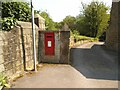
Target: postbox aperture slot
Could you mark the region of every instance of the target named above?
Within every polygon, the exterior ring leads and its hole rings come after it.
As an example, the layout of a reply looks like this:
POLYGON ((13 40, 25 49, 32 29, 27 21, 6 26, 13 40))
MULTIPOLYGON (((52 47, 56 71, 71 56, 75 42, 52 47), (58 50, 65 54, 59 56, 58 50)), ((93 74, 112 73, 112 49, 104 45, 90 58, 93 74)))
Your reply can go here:
POLYGON ((52 38, 52 36, 47 36, 47 38, 52 38))

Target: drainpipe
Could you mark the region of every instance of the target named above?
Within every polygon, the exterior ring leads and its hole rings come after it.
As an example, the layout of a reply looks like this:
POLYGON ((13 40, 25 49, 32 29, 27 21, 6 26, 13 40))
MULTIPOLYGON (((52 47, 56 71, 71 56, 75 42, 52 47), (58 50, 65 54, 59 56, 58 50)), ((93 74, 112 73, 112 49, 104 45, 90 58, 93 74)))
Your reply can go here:
POLYGON ((37 71, 36 64, 36 51, 35 38, 35 32, 34 19, 34 8, 32 2, 32 0, 31 1, 31 5, 32 17, 32 33, 33 45, 33 52, 34 64, 34 71, 37 71))

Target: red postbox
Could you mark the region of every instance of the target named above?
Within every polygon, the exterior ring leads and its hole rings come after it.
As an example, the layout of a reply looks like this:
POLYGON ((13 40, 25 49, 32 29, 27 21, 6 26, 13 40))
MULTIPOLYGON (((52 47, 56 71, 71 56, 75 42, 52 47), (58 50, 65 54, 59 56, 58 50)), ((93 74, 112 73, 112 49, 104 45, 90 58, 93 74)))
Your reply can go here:
POLYGON ((47 32, 43 35, 45 35, 45 55, 54 55, 55 51, 54 52, 55 45, 54 41, 55 43, 54 37, 54 33, 52 32, 47 32))

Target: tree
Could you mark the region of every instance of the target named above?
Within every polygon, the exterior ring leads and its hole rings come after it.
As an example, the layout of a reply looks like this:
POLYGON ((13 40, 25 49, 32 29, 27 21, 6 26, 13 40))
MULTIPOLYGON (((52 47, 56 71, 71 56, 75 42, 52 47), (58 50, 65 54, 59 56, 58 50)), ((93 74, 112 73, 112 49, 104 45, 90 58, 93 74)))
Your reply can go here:
POLYGON ((30 21, 31 19, 31 10, 28 3, 24 2, 12 2, 17 0, 9 0, 9 3, 8 1, 7 3, 8 0, 2 0, 2 8, 1 6, 2 12, 2 19, 0 20, 2 23, 2 30, 7 31, 12 30, 10 29, 14 27, 13 26, 16 24, 16 20, 23 21, 30 21))
POLYGON ((31 10, 28 3, 24 2, 5 2, 7 3, 2 2, 2 18, 12 17, 12 18, 22 21, 30 21, 31 17, 31 10))
POLYGON ((62 29, 62 28, 64 24, 63 22, 55 22, 55 24, 54 24, 56 29, 58 29, 56 30, 62 29))
POLYGON ((55 27, 55 22, 52 20, 47 12, 44 11, 39 14, 45 19, 45 22, 46 30, 57 30, 55 27))
POLYGON ((85 22, 84 17, 83 15, 80 15, 76 17, 76 30, 82 35, 86 35, 88 31, 87 30, 85 26, 85 22))
POLYGON ((72 16, 68 15, 70 16, 66 16, 63 20, 64 25, 66 23, 72 31, 76 29, 75 27, 76 23, 76 18, 72 16))
POLYGON ((80 15, 78 22, 77 20, 77 24, 81 25, 78 27, 82 27, 83 30, 82 30, 84 34, 85 35, 93 37, 99 37, 106 29, 108 25, 108 23, 107 23, 109 19, 109 14, 107 14, 107 12, 109 9, 110 8, 106 6, 103 2, 93 1, 88 5, 84 5, 83 3, 83 13, 82 18, 80 15))

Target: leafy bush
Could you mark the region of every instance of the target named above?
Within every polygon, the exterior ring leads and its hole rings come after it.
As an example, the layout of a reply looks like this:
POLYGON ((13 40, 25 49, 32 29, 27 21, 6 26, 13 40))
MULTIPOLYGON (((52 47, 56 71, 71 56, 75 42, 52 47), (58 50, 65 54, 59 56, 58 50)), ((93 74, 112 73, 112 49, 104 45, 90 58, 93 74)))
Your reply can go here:
POLYGON ((2 28, 1 29, 5 31, 8 31, 12 29, 15 24, 16 26, 16 20, 23 21, 30 21, 31 17, 31 10, 28 3, 24 2, 2 2, 2 20, 1 18, 0 22, 2 22, 2 28))
POLYGON ((77 30, 73 30, 73 34, 76 36, 79 36, 79 32, 77 30))
POLYGON ((30 21, 31 17, 31 10, 28 3, 24 2, 5 2, 7 3, 2 2, 2 18, 12 17, 20 21, 30 21))
POLYGON ((7 84, 7 79, 4 75, 0 73, 0 88, 1 88, 5 87, 10 88, 10 86, 11 85, 7 84))
POLYGON ((76 42, 84 40, 87 40, 91 42, 98 41, 98 38, 93 38, 85 36, 80 35, 75 37, 76 41, 76 42))
POLYGON ((7 18, 3 18, 2 21, 2 30, 7 31, 11 30, 12 29, 15 24, 16 26, 16 19, 9 17, 7 18))

